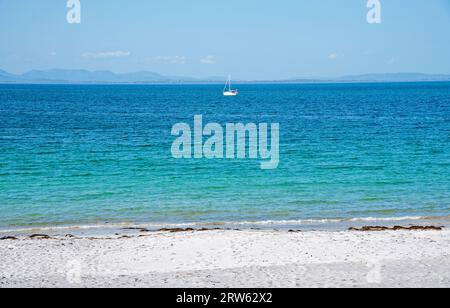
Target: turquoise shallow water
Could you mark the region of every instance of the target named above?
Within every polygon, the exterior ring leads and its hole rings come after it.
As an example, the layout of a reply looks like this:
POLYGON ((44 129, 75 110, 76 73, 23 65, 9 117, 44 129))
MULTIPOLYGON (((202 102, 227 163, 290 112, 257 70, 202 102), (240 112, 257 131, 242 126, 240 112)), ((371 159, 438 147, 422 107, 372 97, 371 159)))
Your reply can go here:
POLYGON ((329 219, 380 218, 384 219, 425 216, 448 216, 450 211, 450 83, 418 83, 412 84, 248 85, 241 85, 239 97, 225 98, 221 95, 222 86, 206 85, 170 86, 108 85, 0 85, 0 228, 117 223, 156 223, 300 221, 329 219), (205 122, 270 122, 280 122, 280 164, 277 170, 261 170, 257 160, 176 160, 171 157, 171 126, 178 122, 193 123, 193 116, 202 114, 205 122))

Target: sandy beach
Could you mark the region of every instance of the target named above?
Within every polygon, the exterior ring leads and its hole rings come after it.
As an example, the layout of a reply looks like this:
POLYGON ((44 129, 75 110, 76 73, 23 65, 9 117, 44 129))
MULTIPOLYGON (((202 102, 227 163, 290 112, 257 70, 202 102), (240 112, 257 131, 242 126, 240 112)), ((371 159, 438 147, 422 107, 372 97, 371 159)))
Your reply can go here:
POLYGON ((313 232, 237 231, 214 230, 199 232, 155 232, 123 237, 118 235, 114 237, 80 238, 54 237, 47 239, 25 237, 0 240, 0 287, 198 287, 450 287, 450 231, 394 231, 372 232, 313 232))

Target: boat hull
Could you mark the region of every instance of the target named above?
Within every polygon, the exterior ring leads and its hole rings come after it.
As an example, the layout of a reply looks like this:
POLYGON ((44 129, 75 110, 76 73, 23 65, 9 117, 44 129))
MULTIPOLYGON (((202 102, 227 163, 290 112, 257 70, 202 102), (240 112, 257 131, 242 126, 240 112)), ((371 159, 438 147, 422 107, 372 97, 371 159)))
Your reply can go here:
POLYGON ((222 94, 225 96, 237 96, 238 94, 238 92, 236 91, 226 91, 222 94))

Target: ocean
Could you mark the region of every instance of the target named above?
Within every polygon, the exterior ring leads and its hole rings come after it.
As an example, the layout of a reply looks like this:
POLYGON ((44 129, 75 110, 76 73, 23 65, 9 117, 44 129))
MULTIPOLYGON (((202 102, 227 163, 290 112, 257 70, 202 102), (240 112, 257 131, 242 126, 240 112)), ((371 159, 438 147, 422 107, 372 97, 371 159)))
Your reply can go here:
POLYGON ((316 224, 339 221, 395 221, 428 217, 447 217, 450 213, 450 83, 378 83, 374 84, 288 84, 236 85, 240 92, 238 97, 222 97, 222 85, 0 85, 0 229, 128 224, 156 226, 179 225, 222 225, 259 226, 316 224), (180 122, 193 123, 194 115, 203 115, 203 122, 232 123, 280 123, 280 161, 277 169, 261 170, 259 160, 241 159, 174 159, 170 149, 175 138, 171 133, 172 126, 180 122))

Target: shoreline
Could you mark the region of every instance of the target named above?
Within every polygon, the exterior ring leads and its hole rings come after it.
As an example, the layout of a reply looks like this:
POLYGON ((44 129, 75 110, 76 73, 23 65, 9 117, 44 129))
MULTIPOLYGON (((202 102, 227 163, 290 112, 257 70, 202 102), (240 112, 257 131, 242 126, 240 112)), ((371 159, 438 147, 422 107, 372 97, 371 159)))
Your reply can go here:
POLYGON ((43 226, 18 227, 0 228, 0 238, 9 236, 14 237, 25 237, 34 234, 43 234, 51 236, 64 236, 68 234, 75 236, 87 237, 96 236, 107 236, 120 234, 125 235, 131 235, 148 232, 156 232, 160 230, 171 229, 220 230, 231 230, 250 231, 254 230, 275 231, 346 231, 352 229, 358 229, 366 227, 383 227, 388 228, 399 227, 426 226, 441 227, 445 229, 450 229, 450 216, 433 217, 411 216, 405 217, 360 217, 344 219, 305 219, 301 220, 259 221, 214 222, 170 223, 134 223, 128 222, 95 224, 43 226))
POLYGON ((0 287, 207 287, 407 287, 450 287, 450 231, 390 231, 368 232, 344 231, 319 231, 289 232, 262 230, 207 230, 202 232, 155 232, 133 236, 120 236, 105 238, 27 238, 0 241, 0 287))

